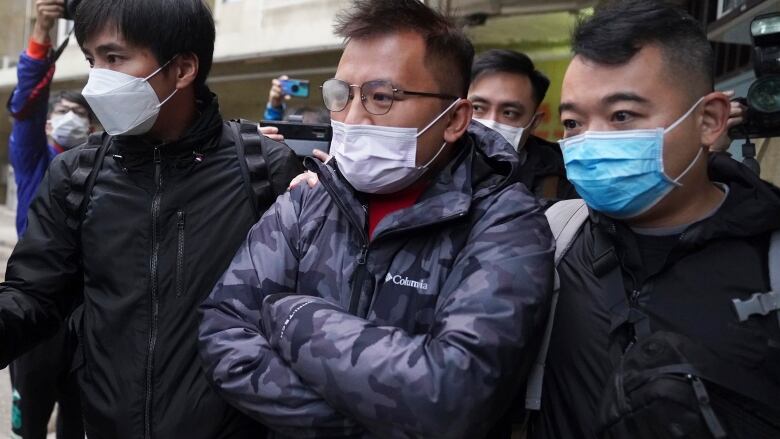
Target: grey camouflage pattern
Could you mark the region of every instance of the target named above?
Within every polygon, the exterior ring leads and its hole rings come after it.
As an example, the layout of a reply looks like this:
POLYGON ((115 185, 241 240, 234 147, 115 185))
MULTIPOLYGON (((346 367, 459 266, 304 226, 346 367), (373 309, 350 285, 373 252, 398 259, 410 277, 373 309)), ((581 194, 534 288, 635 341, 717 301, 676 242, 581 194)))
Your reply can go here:
POLYGON ((484 436, 509 406, 526 376, 520 376, 534 358, 533 346, 547 313, 553 268, 553 241, 545 218, 534 198, 519 183, 503 184, 507 177, 485 171, 486 158, 515 172, 518 166, 510 146, 496 133, 473 123, 456 159, 444 169, 414 207, 390 214, 378 226, 361 267, 361 252, 366 242, 366 213, 353 192, 330 166, 307 164, 319 173, 321 183, 314 188, 303 185, 280 197, 249 234, 232 263, 201 308, 203 316, 199 332, 200 353, 207 374, 228 402, 272 428, 274 437, 310 437, 469 438, 484 436), (352 301, 353 280, 361 286, 359 299, 352 301))

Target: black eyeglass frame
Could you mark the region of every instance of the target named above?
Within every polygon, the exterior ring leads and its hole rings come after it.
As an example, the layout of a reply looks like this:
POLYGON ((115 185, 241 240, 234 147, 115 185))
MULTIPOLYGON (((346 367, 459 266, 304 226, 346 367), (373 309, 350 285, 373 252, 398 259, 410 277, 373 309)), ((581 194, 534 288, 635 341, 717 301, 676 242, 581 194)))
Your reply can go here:
POLYGON ((367 81, 360 85, 354 84, 349 84, 348 82, 334 78, 332 78, 323 82, 319 89, 323 90, 326 82, 335 81, 347 85, 349 92, 348 97, 344 105, 341 109, 337 110, 330 109, 325 101, 325 96, 322 92, 323 103, 328 110, 332 112, 340 112, 345 110, 350 100, 354 98, 353 88, 360 88, 360 93, 361 103, 366 111, 371 114, 380 116, 387 114, 391 110, 396 99, 396 94, 412 96, 430 97, 434 98, 455 100, 460 99, 456 96, 444 94, 427 92, 404 90, 396 88, 391 81, 378 79, 367 81), (367 97, 363 92, 363 87, 372 83, 379 83, 388 84, 393 93, 392 100, 386 112, 381 113, 375 113, 369 110, 366 106, 367 97))

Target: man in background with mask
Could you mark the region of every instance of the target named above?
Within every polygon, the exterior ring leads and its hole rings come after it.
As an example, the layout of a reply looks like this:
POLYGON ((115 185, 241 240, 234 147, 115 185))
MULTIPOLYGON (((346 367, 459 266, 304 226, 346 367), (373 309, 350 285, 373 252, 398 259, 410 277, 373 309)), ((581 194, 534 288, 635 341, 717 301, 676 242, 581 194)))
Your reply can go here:
POLYGON ((307 166, 320 177, 316 186, 300 185, 281 198, 257 224, 202 308, 200 351, 208 375, 229 402, 269 426, 280 437, 314 437, 317 433, 337 437, 484 437, 509 406, 533 356, 552 281, 552 238, 538 203, 515 179, 520 163, 499 134, 471 121, 473 109, 466 97, 473 54, 472 44, 454 24, 417 0, 359 0, 338 17, 337 33, 347 41, 335 78, 323 82, 324 105, 331 111, 334 134, 329 165, 307 158, 307 166))
MULTIPOLYGON (((55 67, 52 58, 52 46, 49 33, 64 10, 63 0, 37 0, 36 5, 37 16, 27 49, 21 55, 17 67, 18 83, 9 102, 9 111, 14 118, 9 144, 9 155, 16 183, 17 195, 16 227, 18 236, 22 236, 26 230, 28 209, 50 163, 57 154, 86 142, 88 134, 92 131, 92 117, 87 102, 80 93, 69 91, 59 92, 50 98, 50 86, 55 67)), ((13 395, 12 431, 17 436, 26 439, 43 439, 47 436, 48 422, 56 402, 58 406, 57 427, 58 438, 83 438, 84 434, 77 386, 69 375, 71 354, 64 328, 49 340, 22 356, 11 364, 13 395)))
POLYGON ((537 70, 529 57, 516 51, 494 49, 481 54, 475 61, 472 68, 472 79, 468 94, 474 108, 474 120, 500 133, 515 150, 521 163, 520 174, 521 181, 535 196, 549 200, 579 198, 566 177, 560 150, 558 145, 535 136, 533 133, 545 116, 540 107, 550 84, 549 79, 541 72, 537 70))
POLYGON ((223 272, 250 228, 301 167, 291 149, 257 135, 256 125, 223 123, 216 96, 205 85, 212 62, 215 35, 214 20, 206 4, 200 0, 82 0, 76 13, 75 34, 91 70, 83 94, 107 133, 91 135, 87 143, 54 158, 28 213, 28 227, 9 260, 5 282, 0 287, 0 364, 4 365, 55 332, 67 316, 72 302, 83 292, 83 304, 72 318, 79 343, 71 366, 78 379, 88 438, 130 439, 145 438, 237 439, 263 437, 263 428, 225 403, 207 382, 197 357, 197 308, 223 272))
POLYGON ((710 158, 707 150, 726 130, 730 109, 727 95, 713 91, 713 51, 700 25, 685 12, 658 1, 626 0, 599 8, 573 32, 573 58, 563 81, 560 116, 566 132, 561 144, 568 177, 591 211, 558 267, 560 290, 549 347, 539 415, 533 420, 531 438, 648 438, 695 437, 776 438, 780 433, 780 349, 777 305, 758 306, 757 293, 766 300, 770 294, 768 251, 770 237, 780 229, 780 191, 737 162, 717 153, 710 158), (640 386, 626 373, 647 377, 640 386), (633 392, 616 407, 614 396, 633 392))

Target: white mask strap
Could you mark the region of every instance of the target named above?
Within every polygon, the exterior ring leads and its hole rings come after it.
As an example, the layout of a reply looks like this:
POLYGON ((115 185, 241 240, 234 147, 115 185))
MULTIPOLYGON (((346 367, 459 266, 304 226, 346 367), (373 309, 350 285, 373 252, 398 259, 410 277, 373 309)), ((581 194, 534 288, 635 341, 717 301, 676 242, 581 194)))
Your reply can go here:
POLYGON ((433 158, 432 158, 424 165, 418 168, 422 169, 426 169, 431 165, 429 164, 433 163, 443 150, 447 144, 446 140, 440 148, 433 158))
POLYGON ((668 133, 671 131, 684 121, 698 106, 703 100, 704 96, 700 97, 688 111, 670 126, 664 130, 664 133, 668 133))
POLYGON ((698 161, 702 153, 703 149, 704 148, 699 148, 699 150, 697 154, 692 161, 682 173, 676 178, 672 181, 676 186, 681 187, 682 185, 679 181, 691 170, 698 161))
POLYGON ((462 100, 458 98, 431 122, 424 128, 419 132, 417 133, 416 137, 418 137, 425 133, 425 132, 435 124, 446 114, 458 103, 462 100))
POLYGON ((168 61, 155 71, 143 79, 142 81, 148 81, 148 80, 156 75, 162 70, 170 64, 176 57, 177 56, 174 56, 168 61))
POLYGON ((161 107, 175 95, 178 91, 178 89, 174 89, 174 91, 164 100, 156 107, 159 108, 161 107))

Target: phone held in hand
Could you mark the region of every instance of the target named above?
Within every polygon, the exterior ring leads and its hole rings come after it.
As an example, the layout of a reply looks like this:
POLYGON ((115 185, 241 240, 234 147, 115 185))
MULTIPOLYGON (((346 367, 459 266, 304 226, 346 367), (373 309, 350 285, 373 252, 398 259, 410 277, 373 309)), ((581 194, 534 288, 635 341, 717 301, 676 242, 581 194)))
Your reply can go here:
POLYGON ((280 134, 285 138, 284 143, 288 145, 298 156, 312 156, 314 148, 329 153, 330 144, 332 137, 332 127, 328 124, 305 124, 301 122, 262 120, 259 126, 273 126, 278 128, 280 134))
POLYGON ((308 80, 290 79, 286 79, 284 80, 280 80, 280 85, 283 94, 298 98, 308 98, 310 93, 310 85, 308 80))

